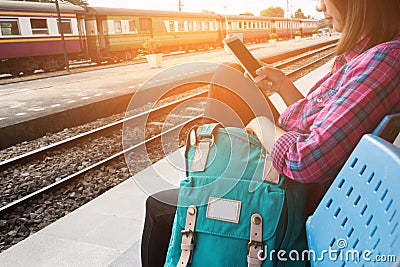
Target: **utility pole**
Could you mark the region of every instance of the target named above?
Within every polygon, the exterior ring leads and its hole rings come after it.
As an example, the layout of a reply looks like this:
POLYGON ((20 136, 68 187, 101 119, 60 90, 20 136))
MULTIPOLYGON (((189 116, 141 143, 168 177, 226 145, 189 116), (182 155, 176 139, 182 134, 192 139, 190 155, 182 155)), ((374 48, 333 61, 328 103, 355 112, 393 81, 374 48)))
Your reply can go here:
MULTIPOLYGON (((289 19, 290 18, 289 11, 289 0, 286 0, 287 10, 286 9, 287 13, 287 18, 289 19)), ((289 24, 290 24, 288 19, 287 26, 287 37, 289 34, 289 24)))
POLYGON ((178 9, 180 13, 182 10, 183 3, 182 0, 178 0, 178 9))
POLYGON ((289 22, 290 26, 289 25, 290 29, 290 39, 294 38, 293 37, 293 18, 292 14, 293 10, 293 5, 292 0, 290 0, 290 6, 289 4, 289 0, 287 0, 287 5, 288 5, 287 9, 288 9, 289 22))
POLYGON ((62 23, 60 10, 58 0, 55 0, 56 9, 58 20, 58 27, 61 37, 63 49, 65 63, 67 72, 71 71, 70 70, 69 65, 68 53, 67 55, 65 39, 62 26, 62 23))
POLYGON ((290 37, 291 39, 293 38, 292 34, 293 36, 293 4, 292 0, 290 2, 290 25, 291 23, 290 32, 290 37))
POLYGON ((225 15, 225 20, 226 34, 225 38, 227 38, 229 34, 228 31, 228 27, 227 12, 226 14, 227 10, 227 5, 224 5, 225 15))

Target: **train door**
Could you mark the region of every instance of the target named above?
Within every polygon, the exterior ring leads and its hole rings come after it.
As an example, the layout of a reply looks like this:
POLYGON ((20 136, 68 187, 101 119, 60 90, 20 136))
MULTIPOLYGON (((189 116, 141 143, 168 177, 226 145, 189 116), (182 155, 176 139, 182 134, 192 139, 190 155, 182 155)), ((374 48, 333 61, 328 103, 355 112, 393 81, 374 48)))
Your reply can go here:
POLYGON ((222 40, 228 37, 228 31, 226 27, 227 21, 226 17, 225 20, 225 22, 219 19, 218 22, 218 43, 221 44, 222 44, 222 40))
POLYGON ((147 40, 149 38, 154 38, 153 28, 152 23, 152 19, 150 18, 139 18, 139 25, 140 35, 142 36, 144 40, 147 40))
POLYGON ((98 35, 98 46, 100 49, 101 50, 106 48, 108 43, 108 28, 107 23, 106 16, 98 16, 97 15, 96 20, 98 35))
POLYGON ((86 35, 85 24, 85 20, 84 16, 77 16, 77 22, 79 38, 80 42, 81 52, 88 54, 88 47, 86 35))

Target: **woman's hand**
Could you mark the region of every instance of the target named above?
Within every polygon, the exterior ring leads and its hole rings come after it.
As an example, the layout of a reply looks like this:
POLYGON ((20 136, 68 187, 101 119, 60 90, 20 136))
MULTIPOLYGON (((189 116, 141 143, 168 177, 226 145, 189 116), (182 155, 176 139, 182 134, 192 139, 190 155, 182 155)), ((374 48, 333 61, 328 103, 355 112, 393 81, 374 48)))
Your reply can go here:
POLYGON ((259 75, 263 75, 267 78, 265 78, 256 84, 256 85, 264 91, 276 92, 280 94, 286 88, 292 83, 288 77, 280 70, 275 68, 264 65, 264 66, 258 69, 257 68, 256 74, 259 75))
POLYGON ((264 79, 257 83, 257 86, 264 92, 269 96, 275 92, 279 94, 287 105, 290 105, 299 100, 303 98, 303 96, 297 89, 293 83, 281 70, 271 67, 265 65, 255 71, 257 75, 264 75, 265 77, 264 79))
POLYGON ((275 142, 279 137, 285 133, 286 132, 282 129, 276 126, 271 120, 266 117, 262 116, 259 116, 250 121, 248 125, 245 128, 246 130, 254 133, 258 138, 263 146, 267 151, 271 151, 273 147, 275 142))

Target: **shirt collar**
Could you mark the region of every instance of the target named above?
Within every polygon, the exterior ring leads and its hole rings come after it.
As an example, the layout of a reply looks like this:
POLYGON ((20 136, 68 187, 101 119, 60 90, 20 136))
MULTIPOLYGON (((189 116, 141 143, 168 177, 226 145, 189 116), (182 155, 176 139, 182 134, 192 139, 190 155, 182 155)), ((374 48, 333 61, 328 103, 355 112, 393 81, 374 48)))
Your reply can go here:
POLYGON ((370 39, 369 37, 363 39, 359 42, 350 50, 344 53, 343 56, 346 62, 348 63, 359 55, 366 50, 368 43, 370 39))

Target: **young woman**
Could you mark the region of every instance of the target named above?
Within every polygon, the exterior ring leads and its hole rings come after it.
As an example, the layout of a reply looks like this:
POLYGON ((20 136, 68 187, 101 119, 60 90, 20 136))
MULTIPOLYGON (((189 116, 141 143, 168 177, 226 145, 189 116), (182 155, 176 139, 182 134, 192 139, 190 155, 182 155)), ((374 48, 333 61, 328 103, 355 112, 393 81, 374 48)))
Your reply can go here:
MULTIPOLYGON (((274 166, 279 172, 294 180, 304 183, 317 183, 322 187, 324 182, 330 182, 336 175, 338 171, 363 135, 372 131, 386 114, 400 112, 400 52, 399 1, 393 0, 379 2, 371 0, 357 1, 337 0, 321 0, 317 7, 332 24, 335 30, 342 33, 337 49, 337 56, 332 70, 313 86, 305 98, 301 96, 288 78, 280 71, 265 66, 257 71, 266 76, 267 81, 263 81, 259 86, 280 94, 287 104, 292 104, 281 115, 276 124, 265 118, 256 118, 247 126, 257 133, 270 132, 276 127, 276 141, 261 140, 268 151, 272 151, 274 166)), ((258 134, 265 139, 268 134, 258 134)))
MULTIPOLYGON (((319 80, 310 90, 306 97, 302 96, 291 81, 279 70, 266 66, 257 70, 267 78, 257 84, 261 90, 277 92, 289 106, 279 117, 276 122, 266 117, 256 117, 246 126, 256 133, 267 150, 271 152, 274 167, 280 173, 291 179, 303 183, 311 183, 319 190, 312 190, 309 203, 312 207, 316 205, 331 182, 362 136, 371 132, 385 115, 400 112, 400 19, 400 1, 396 0, 377 1, 373 0, 320 0, 317 6, 317 10, 324 13, 325 18, 332 24, 335 30, 342 33, 337 49, 337 56, 331 71, 319 80), (274 141, 267 138, 275 134, 274 141)), ((148 198, 146 205, 147 210, 142 242, 142 266, 162 266, 168 245, 175 207, 164 203, 163 199, 176 199, 177 189, 159 193, 148 198)), ((231 102, 227 99, 221 99, 227 103, 231 102)))

